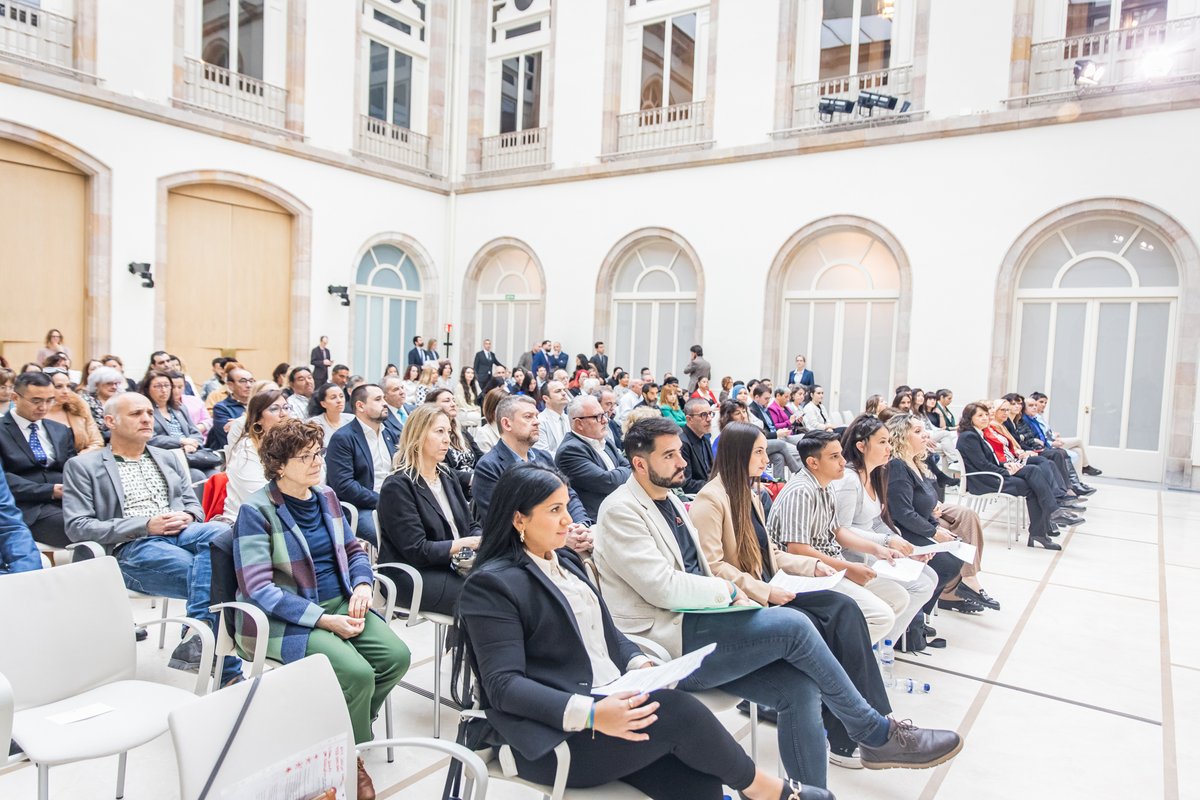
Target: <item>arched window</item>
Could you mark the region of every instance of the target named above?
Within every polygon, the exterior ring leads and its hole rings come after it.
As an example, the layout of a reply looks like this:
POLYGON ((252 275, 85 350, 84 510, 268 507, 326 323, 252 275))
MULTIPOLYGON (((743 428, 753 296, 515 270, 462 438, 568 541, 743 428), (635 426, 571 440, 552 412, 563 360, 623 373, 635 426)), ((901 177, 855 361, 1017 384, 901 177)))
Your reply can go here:
POLYGON ((864 406, 866 397, 872 393, 888 394, 894 385, 901 281, 896 256, 888 245, 866 230, 854 227, 828 228, 801 244, 784 266, 782 278, 782 339, 786 344, 776 368, 778 374, 786 376, 797 354, 804 354, 817 383, 826 388, 825 406, 831 410, 859 412, 864 406))
POLYGON ((1090 459, 1104 457, 1105 469, 1120 477, 1155 480, 1161 479, 1169 386, 1173 386, 1172 367, 1180 273, 1175 253, 1152 227, 1138 220, 1115 215, 1095 214, 1076 218, 1047 231, 1031 247, 1019 267, 1015 306, 1013 356, 1009 377, 1011 388, 1024 394, 1037 390, 1049 394, 1052 425, 1059 436, 1081 438, 1088 446, 1090 459))
POLYGON ((667 370, 675 373, 687 360, 685 356, 690 346, 700 341, 698 309, 700 283, 698 266, 681 243, 660 237, 651 237, 635 243, 621 259, 612 288, 612 333, 610 347, 613 366, 620 365, 633 372, 647 366, 660 378, 667 370))
POLYGON ((494 350, 500 362, 513 367, 523 353, 529 350, 533 341, 543 337, 545 288, 541 269, 532 253, 518 246, 501 246, 485 256, 474 280, 477 295, 473 310, 469 305, 467 311, 475 317, 474 341, 481 343, 484 338, 492 340, 494 350))
POLYGON ((411 256, 404 250, 394 244, 375 244, 364 254, 358 265, 353 289, 354 343, 353 370, 371 381, 379 380, 388 362, 403 367, 405 355, 413 336, 417 335, 422 309, 423 290, 421 274, 411 256))

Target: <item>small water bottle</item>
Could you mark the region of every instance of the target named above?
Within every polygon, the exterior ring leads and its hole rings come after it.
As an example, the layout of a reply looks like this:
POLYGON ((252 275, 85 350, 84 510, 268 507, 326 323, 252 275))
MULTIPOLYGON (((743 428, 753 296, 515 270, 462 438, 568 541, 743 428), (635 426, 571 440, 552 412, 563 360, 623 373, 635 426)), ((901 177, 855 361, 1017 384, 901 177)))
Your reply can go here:
POLYGON ((927 694, 931 692, 931 685, 925 681, 924 683, 915 681, 911 678, 906 678, 900 683, 901 687, 906 693, 913 694, 927 694))
POLYGON ((885 639, 879 649, 879 661, 880 673, 885 687, 889 688, 893 688, 897 685, 894 673, 894 655, 893 642, 889 639, 885 639))

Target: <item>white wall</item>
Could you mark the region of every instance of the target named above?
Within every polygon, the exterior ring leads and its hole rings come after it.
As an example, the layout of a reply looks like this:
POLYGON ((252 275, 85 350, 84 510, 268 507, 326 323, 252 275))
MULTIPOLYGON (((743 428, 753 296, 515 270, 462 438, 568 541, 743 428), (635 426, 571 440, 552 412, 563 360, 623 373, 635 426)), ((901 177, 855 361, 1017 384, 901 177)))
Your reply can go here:
POLYGON ((1002 100, 1008 96, 1013 32, 1013 0, 989 0, 989 2, 933 2, 931 11, 925 107, 931 117, 939 118, 1003 109, 1002 100))

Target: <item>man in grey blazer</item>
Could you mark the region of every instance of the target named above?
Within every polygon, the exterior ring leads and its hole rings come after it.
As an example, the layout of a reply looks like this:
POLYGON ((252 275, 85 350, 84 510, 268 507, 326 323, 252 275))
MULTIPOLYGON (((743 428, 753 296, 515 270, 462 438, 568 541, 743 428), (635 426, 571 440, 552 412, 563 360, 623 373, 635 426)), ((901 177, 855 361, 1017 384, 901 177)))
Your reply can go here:
MULTIPOLYGON (((128 589, 144 594, 185 599, 188 616, 215 626, 216 616, 209 612, 211 575, 209 542, 230 529, 226 524, 204 522, 204 512, 192 488, 186 463, 174 452, 146 445, 154 431, 153 409, 148 399, 137 393, 121 393, 109 400, 105 407, 105 421, 113 434, 106 448, 88 453, 68 461, 64 475, 63 507, 68 537, 74 541, 92 541, 101 545, 116 558, 128 589)), ((201 644, 199 636, 191 636, 174 649, 168 666, 192 672, 200 670, 201 644)), ((237 681, 242 675, 241 659, 226 657, 222 670, 222 685, 237 681)))
POLYGON ((711 365, 703 356, 703 348, 697 343, 690 348, 690 359, 683 371, 685 375, 689 376, 688 397, 696 390, 700 378, 711 378, 711 365))
POLYGON ((859 744, 863 766, 874 769, 932 767, 955 756, 963 744, 956 732, 923 729, 882 716, 861 696, 810 621, 800 611, 784 606, 760 608, 732 583, 713 575, 688 514, 670 489, 683 485, 685 470, 679 426, 667 418, 637 421, 624 437, 633 474, 603 501, 594 530, 594 557, 604 597, 616 625, 623 633, 644 636, 664 648, 672 657, 714 646, 699 668, 677 686, 681 689, 695 691, 717 688, 778 710, 779 752, 789 777, 823 788, 826 782, 825 738, 820 709, 823 701, 843 723, 850 737, 859 744), (737 613, 701 613, 701 609, 715 610, 743 606, 737 613))

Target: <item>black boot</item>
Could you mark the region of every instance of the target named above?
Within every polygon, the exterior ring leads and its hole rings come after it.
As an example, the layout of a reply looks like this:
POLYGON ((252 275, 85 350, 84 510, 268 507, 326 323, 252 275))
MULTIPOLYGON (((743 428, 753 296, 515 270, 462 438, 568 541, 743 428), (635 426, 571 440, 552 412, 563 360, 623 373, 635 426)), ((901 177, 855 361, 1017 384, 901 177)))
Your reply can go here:
POLYGON ((1061 545, 1054 542, 1047 536, 1043 534, 1035 534, 1031 533, 1027 542, 1027 546, 1031 547, 1035 547, 1035 542, 1047 550, 1058 551, 1062 549, 1061 545))

